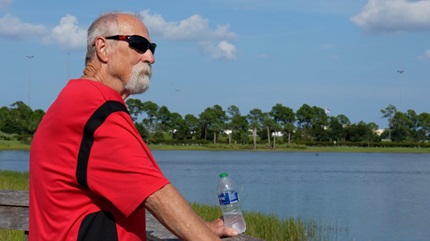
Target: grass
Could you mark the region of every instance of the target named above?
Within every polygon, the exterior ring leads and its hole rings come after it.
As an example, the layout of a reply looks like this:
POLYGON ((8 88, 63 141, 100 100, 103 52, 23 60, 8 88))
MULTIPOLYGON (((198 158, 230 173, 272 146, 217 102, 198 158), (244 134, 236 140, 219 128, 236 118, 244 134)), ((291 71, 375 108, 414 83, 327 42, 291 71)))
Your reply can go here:
POLYGON ((1 140, 0 138, 0 150, 28 150, 30 149, 30 145, 29 144, 25 144, 19 141, 15 140, 1 140))
MULTIPOLYGON (((287 219, 281 219, 274 215, 269 215, 258 212, 250 212, 244 211, 244 218, 247 224, 247 229, 244 234, 253 237, 269 241, 327 241, 348 240, 348 227, 335 223, 335 225, 331 224, 325 224, 318 222, 314 219, 306 221, 304 220, 291 218, 287 219)), ((207 221, 214 220, 222 215, 219 207, 195 203, 191 203, 191 206, 201 218, 207 221)))
POLYGON ((12 171, 0 170, 0 189, 6 190, 28 190, 29 188, 29 173, 27 172, 20 172, 12 171))
MULTIPOLYGON (((348 229, 340 225, 323 225, 315 220, 305 221, 298 219, 281 219, 273 215, 268 215, 257 212, 244 212, 244 217, 247 223, 247 228, 245 235, 254 237, 269 241, 326 241, 347 240, 345 239, 337 239, 340 233, 344 233, 348 229)), ((4 171, 0 170, 0 189, 17 190, 28 190, 29 186, 29 176, 28 172, 4 171)), ((192 208, 206 221, 213 220, 221 216, 221 211, 219 207, 195 203, 191 203, 192 208)), ((19 241, 24 240, 24 235, 23 231, 5 230, 0 229, 0 240, 15 241, 19 241)))

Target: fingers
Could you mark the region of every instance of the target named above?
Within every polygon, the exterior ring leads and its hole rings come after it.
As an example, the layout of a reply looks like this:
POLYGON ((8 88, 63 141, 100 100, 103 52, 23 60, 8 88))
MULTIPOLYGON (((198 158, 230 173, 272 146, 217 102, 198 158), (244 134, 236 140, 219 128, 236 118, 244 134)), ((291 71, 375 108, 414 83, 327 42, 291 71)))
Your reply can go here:
POLYGON ((225 228, 223 219, 219 218, 211 222, 208 222, 207 225, 210 229, 220 237, 224 237, 228 236, 230 237, 239 235, 238 234, 237 230, 232 228, 226 227, 225 228))

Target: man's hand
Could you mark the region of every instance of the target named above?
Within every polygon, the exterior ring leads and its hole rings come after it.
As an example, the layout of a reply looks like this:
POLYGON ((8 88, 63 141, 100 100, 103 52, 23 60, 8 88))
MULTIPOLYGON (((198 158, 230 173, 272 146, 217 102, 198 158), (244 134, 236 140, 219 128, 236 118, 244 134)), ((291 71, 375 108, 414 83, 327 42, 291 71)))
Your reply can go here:
POLYGON ((211 222, 206 222, 206 225, 216 234, 220 237, 230 236, 237 236, 238 234, 237 230, 235 229, 224 226, 224 222, 222 218, 219 218, 211 222))

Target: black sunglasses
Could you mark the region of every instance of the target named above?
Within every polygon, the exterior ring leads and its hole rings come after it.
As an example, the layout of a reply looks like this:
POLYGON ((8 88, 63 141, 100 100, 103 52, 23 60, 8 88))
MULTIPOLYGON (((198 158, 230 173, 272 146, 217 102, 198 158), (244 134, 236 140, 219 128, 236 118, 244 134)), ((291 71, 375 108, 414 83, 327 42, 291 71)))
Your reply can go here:
POLYGON ((145 53, 148 49, 154 54, 156 46, 158 46, 154 43, 151 43, 145 38, 141 36, 137 35, 114 35, 116 36, 111 36, 105 37, 106 39, 127 41, 128 42, 130 47, 135 49, 141 52, 145 53))

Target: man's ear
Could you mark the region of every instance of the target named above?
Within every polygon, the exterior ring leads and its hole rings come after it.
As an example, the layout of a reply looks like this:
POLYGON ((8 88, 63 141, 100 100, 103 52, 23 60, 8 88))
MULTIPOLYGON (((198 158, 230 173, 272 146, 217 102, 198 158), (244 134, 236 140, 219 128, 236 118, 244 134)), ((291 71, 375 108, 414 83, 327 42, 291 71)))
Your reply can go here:
POLYGON ((98 36, 95 40, 94 44, 95 50, 97 56, 101 62, 107 62, 108 59, 107 54, 109 46, 107 43, 107 41, 104 37, 98 36))

